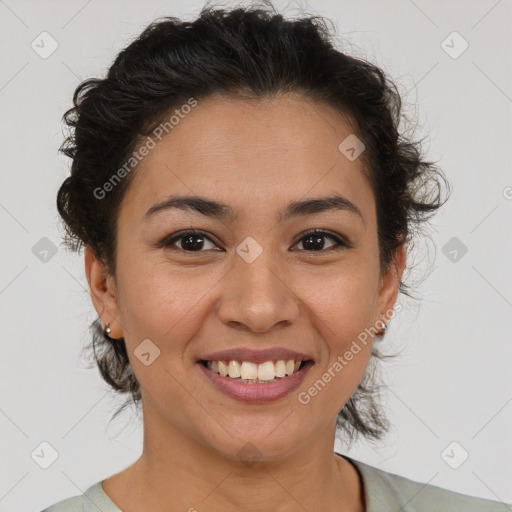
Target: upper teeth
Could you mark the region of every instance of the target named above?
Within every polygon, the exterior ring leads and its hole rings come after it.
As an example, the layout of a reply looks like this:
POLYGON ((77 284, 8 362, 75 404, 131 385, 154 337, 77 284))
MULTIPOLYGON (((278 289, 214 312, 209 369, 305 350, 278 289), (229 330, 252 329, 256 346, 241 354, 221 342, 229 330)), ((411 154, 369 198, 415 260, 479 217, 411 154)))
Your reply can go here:
POLYGON ((208 361, 207 365, 209 369, 223 376, 228 376, 232 378, 240 378, 246 380, 257 380, 268 381, 272 380, 276 377, 284 377, 293 373, 299 369, 301 361, 289 360, 279 360, 275 362, 269 361, 258 364, 245 361, 240 362, 235 360, 225 361, 208 361))

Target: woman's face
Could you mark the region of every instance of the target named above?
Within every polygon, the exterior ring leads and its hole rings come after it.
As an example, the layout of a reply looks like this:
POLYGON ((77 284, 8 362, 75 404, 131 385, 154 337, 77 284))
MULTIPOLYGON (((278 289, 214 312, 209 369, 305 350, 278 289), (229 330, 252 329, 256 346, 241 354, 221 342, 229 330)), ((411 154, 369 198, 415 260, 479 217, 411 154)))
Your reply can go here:
MULTIPOLYGON (((199 102, 159 143, 142 159, 122 202, 118 218, 116 282, 108 278, 102 288, 103 269, 88 251, 86 267, 95 306, 104 324, 109 321, 114 339, 124 335, 132 368, 141 386, 146 425, 186 438, 235 459, 246 450, 249 442, 262 459, 280 457, 334 434, 336 415, 353 393, 364 374, 371 351, 373 334, 392 313, 404 262, 403 247, 399 252, 399 266, 380 276, 375 196, 363 175, 362 158, 349 159, 338 147, 353 131, 336 111, 297 95, 286 95, 256 103, 217 96, 199 102), (288 360, 291 355, 275 352, 279 348, 300 353, 312 361, 300 377, 279 377, 275 383, 236 383, 228 376, 214 375, 199 362, 220 351, 232 352, 233 359, 256 364, 245 364, 246 377, 257 367, 263 376, 272 366, 257 366, 264 361, 288 360), (219 216, 216 208, 161 208, 148 213, 153 206, 172 197, 196 196, 227 205, 235 217, 219 216), (288 210, 290 203, 341 196, 357 208, 308 208, 288 210), (178 233, 192 229, 202 232, 191 237, 178 233), (329 232, 303 236, 311 228, 329 232), (244 355, 233 351, 240 349, 255 351, 244 355), (221 389, 228 380, 231 392, 221 389), (277 389, 265 392, 265 385, 277 389), (366 342, 360 342, 366 331, 366 342)), ((229 353, 219 358, 230 360, 229 353)))

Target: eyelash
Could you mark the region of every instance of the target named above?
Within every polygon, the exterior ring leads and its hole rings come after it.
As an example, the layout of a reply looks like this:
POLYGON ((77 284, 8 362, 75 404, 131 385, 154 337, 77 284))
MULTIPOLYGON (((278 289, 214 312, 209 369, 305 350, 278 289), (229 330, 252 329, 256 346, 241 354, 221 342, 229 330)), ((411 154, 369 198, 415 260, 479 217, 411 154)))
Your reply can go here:
MULTIPOLYGON (((327 231, 319 229, 312 229, 302 233, 301 237, 295 245, 296 245, 309 236, 316 235, 321 235, 334 241, 338 245, 316 251, 310 250, 310 251, 303 249, 300 251, 315 253, 324 253, 328 251, 345 249, 347 248, 351 248, 351 245, 346 242, 341 238, 327 231)), ((168 248, 172 246, 175 242, 188 236, 196 236, 201 237, 215 244, 211 238, 207 236, 205 232, 197 230, 185 230, 167 237, 157 246, 168 248)), ((189 251, 179 248, 175 248, 178 250, 190 254, 206 252, 202 250, 198 251, 189 251)))

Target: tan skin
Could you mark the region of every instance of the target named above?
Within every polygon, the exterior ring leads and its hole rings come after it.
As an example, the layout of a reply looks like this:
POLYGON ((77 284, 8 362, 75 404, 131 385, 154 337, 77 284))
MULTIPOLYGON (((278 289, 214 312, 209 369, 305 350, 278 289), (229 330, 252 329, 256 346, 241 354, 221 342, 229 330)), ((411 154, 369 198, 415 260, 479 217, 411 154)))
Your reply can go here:
POLYGON ((296 395, 310 387, 348 349, 358 334, 391 316, 405 262, 405 245, 397 250, 395 260, 383 276, 379 270, 375 198, 362 170, 362 157, 350 162, 337 147, 352 131, 347 121, 331 108, 292 93, 258 102, 216 96, 202 101, 142 160, 120 206, 115 280, 87 246, 85 256, 86 273, 94 306, 103 324, 110 323, 112 338, 124 337, 131 364, 142 390, 144 443, 142 455, 132 466, 104 480, 103 490, 123 512, 219 511, 364 511, 364 494, 359 474, 349 462, 333 454, 336 415, 352 395, 367 368, 372 342, 368 343, 332 381, 305 406, 296 395), (310 354, 316 362, 299 389, 274 402, 247 404, 226 396, 204 379, 195 362, 202 354, 237 346, 256 348, 281 346, 310 354), (169 208, 144 221, 146 210, 171 194, 199 195, 227 203, 239 212, 235 221, 215 219, 196 212, 169 208), (276 216, 289 202, 334 194, 345 196, 359 208, 363 218, 347 210, 332 210, 276 222, 276 216), (353 247, 330 250, 336 242, 324 234, 322 251, 310 249, 302 233, 316 227, 348 239, 353 247), (189 229, 201 230, 209 237, 200 248, 192 252, 183 237, 168 247, 156 247, 165 236, 189 229), (148 337, 162 351, 150 366, 144 366, 132 352, 148 337), (263 254, 249 264, 236 253, 236 247, 249 235, 263 248, 263 254), (258 462, 249 466, 236 455, 248 441, 258 448, 258 462))

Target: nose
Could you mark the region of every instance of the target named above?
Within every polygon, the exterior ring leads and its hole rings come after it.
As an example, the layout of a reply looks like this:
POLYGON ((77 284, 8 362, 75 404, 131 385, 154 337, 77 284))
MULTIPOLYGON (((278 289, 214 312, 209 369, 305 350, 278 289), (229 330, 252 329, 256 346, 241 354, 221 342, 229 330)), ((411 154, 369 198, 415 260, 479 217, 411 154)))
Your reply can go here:
POLYGON ((217 305, 217 314, 223 323, 231 327, 246 331, 259 332, 264 333, 290 325, 297 320, 300 312, 299 301, 284 271, 273 262, 272 267, 267 258, 263 257, 264 253, 252 263, 248 263, 241 258, 236 261, 235 266, 225 277, 222 283, 223 289, 217 305))

